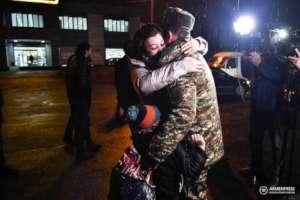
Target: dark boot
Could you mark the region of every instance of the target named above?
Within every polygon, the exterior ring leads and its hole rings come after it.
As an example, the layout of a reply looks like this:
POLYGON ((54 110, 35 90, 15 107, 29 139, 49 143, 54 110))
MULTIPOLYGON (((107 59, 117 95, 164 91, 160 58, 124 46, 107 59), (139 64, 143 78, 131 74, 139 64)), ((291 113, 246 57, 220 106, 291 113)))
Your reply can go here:
POLYGON ((73 129, 74 129, 73 125, 73 121, 72 116, 70 116, 66 127, 65 130, 65 132, 63 140, 64 144, 68 146, 72 146, 74 145, 73 136, 73 129))
POLYGON ((83 142, 79 144, 78 143, 76 150, 76 162, 80 162, 91 159, 94 155, 94 153, 89 151, 88 152, 87 145, 83 142))
POLYGON ((98 150, 103 146, 99 144, 95 144, 91 139, 88 139, 87 141, 86 148, 87 146, 87 151, 92 152, 93 152, 93 153, 98 151, 98 150))

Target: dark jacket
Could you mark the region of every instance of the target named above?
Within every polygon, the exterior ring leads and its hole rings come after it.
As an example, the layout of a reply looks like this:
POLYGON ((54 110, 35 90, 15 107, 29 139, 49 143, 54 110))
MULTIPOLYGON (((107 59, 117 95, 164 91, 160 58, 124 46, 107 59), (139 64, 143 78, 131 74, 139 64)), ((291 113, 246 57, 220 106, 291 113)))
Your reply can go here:
POLYGON ((66 77, 65 75, 66 81, 66 85, 68 96, 72 98, 75 97, 90 97, 91 93, 91 85, 90 76, 91 68, 89 59, 85 58, 80 59, 78 58, 74 55, 73 55, 69 58, 66 73, 66 77))
POLYGON ((286 68, 282 62, 273 54, 262 55, 262 60, 261 65, 257 67, 251 64, 250 62, 246 61, 243 66, 244 68, 242 72, 246 77, 250 79, 251 83, 251 106, 252 110, 259 111, 267 111, 276 112, 280 107, 280 101, 282 97, 282 88, 286 78, 286 71, 285 73, 286 68))
POLYGON ((194 146, 196 145, 190 141, 190 138, 183 140, 178 146, 177 144, 176 150, 164 161, 166 162, 161 163, 155 172, 154 177, 155 175, 154 182, 156 186, 157 184, 156 192, 158 200, 163 199, 170 199, 174 200, 179 199, 183 199, 186 197, 188 189, 192 187, 191 186, 198 178, 204 168, 207 157, 204 151, 198 147, 194 146))
POLYGON ((117 97, 118 101, 122 107, 122 108, 126 110, 130 105, 135 105, 141 102, 137 94, 134 89, 131 79, 130 73, 128 67, 128 60, 127 56, 124 56, 123 58, 119 60, 116 64, 115 71, 115 85, 117 92, 117 97))

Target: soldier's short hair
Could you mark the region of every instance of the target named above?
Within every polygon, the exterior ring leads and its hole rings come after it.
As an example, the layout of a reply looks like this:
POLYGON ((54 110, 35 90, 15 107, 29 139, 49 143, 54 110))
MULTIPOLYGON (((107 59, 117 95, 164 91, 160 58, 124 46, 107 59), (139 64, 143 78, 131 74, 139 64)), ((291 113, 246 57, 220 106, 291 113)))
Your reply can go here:
POLYGON ((186 35, 189 35, 194 26, 195 21, 195 17, 190 13, 180 8, 174 7, 168 7, 163 18, 162 25, 163 29, 166 31, 171 31, 177 34, 177 36, 182 37, 186 37, 186 35))

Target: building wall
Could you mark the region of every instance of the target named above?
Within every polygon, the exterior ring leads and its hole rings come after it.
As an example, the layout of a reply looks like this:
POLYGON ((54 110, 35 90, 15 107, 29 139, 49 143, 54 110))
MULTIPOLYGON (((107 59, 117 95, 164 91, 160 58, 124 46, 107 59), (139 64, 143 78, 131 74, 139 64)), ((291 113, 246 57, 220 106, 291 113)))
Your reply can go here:
POLYGON ((94 51, 93 55, 94 65, 104 65, 105 61, 105 47, 122 48, 124 41, 130 38, 140 26, 140 19, 145 13, 141 10, 135 10, 122 6, 109 6, 111 5, 85 3, 69 2, 60 1, 60 5, 48 5, 14 2, 9 2, 5 7, 2 14, 1 27, 3 31, 0 40, 1 64, 0 69, 5 69, 11 64, 7 62, 7 53, 11 53, 5 49, 5 41, 28 40, 32 40, 49 41, 50 48, 46 48, 52 52, 48 53, 52 56, 51 61, 51 66, 59 66, 66 63, 67 58, 72 54, 77 44, 83 41, 88 41, 91 45, 94 51), (44 28, 27 28, 11 27, 11 12, 22 13, 30 13, 43 15, 44 21, 44 28), (88 31, 70 30, 61 30, 58 18, 60 16, 77 16, 86 17, 88 21, 87 23, 88 27, 88 31), (125 19, 129 21, 129 32, 125 33, 115 32, 104 32, 104 18, 119 19, 125 19))
POLYGON ((104 31, 102 27, 104 27, 103 23, 103 19, 104 20, 102 15, 90 14, 88 16, 88 40, 91 45, 92 45, 93 51, 92 59, 94 64, 97 65, 104 65, 105 60, 104 51, 105 50, 104 43, 104 31))

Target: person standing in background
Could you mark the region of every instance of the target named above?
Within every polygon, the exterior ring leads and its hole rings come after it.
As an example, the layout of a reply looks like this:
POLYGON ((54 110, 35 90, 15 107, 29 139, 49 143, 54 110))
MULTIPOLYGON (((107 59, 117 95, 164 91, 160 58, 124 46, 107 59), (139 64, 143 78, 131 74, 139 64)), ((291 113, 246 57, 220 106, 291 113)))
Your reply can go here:
POLYGON ((71 114, 66 128, 65 133, 63 140, 66 148, 71 147, 76 147, 76 161, 82 161, 91 158, 96 151, 102 146, 97 144, 96 144, 91 140, 90 129, 90 119, 89 115, 91 104, 91 93, 90 72, 91 74, 90 58, 92 51, 91 46, 87 43, 80 43, 77 47, 74 54, 69 58, 67 67, 66 72, 66 82, 67 94, 69 102, 71 114))
POLYGON ((248 59, 249 63, 245 67, 245 76, 248 77, 252 84, 251 93, 250 127, 250 137, 251 161, 251 165, 250 169, 241 171, 241 175, 249 177, 257 186, 264 185, 275 186, 279 183, 280 157, 280 130, 279 126, 280 102, 282 89, 285 79, 284 67, 282 62, 272 53, 264 53, 253 51, 249 53, 248 59), (270 136, 272 147, 272 156, 273 166, 270 170, 270 175, 266 174, 264 167, 264 144, 263 146, 264 137, 267 132, 270 136))
POLYGON ((18 174, 18 171, 13 169, 11 169, 6 166, 4 154, 3 143, 2 127, 3 121, 3 115, 2 111, 4 103, 3 96, 1 89, 0 90, 0 177, 7 178, 12 177, 18 174))

